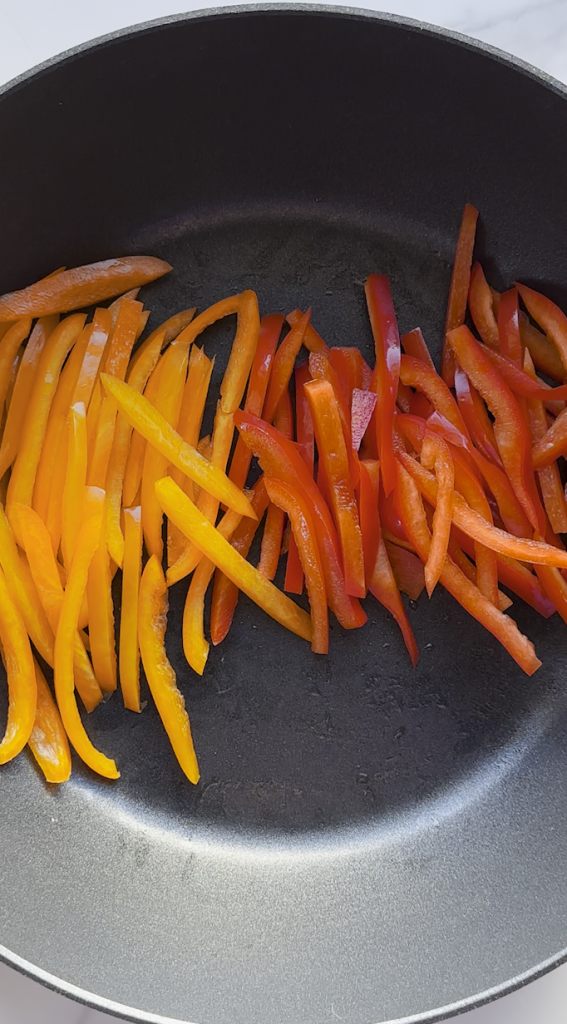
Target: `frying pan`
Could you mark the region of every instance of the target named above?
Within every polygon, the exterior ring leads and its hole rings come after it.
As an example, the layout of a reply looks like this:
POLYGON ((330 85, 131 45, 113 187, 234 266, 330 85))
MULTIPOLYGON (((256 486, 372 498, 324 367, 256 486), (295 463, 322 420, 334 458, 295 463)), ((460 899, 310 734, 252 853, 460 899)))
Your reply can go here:
MULTIPOLYGON (((0 804, 1 865, 0 936, 4 960, 70 996, 137 1021, 189 1021, 201 1024, 369 1024, 431 1021, 464 1010, 529 981, 567 957, 567 718, 565 628, 557 616, 546 622, 516 599, 512 613, 535 643, 544 665, 531 680, 523 676, 499 645, 440 588, 409 611, 422 655, 413 672, 394 622, 371 598, 365 628, 349 634, 333 623, 330 657, 318 657, 242 597, 227 641, 213 651, 202 679, 188 671, 178 638, 186 583, 171 590, 169 653, 189 705, 203 778, 190 788, 176 763, 151 702, 140 717, 126 713, 117 696, 88 719, 90 736, 123 769, 119 785, 106 783, 76 763, 70 783, 48 790, 25 755, 1 771, 0 804)), ((70 266, 124 253, 151 253, 170 260, 175 271, 144 291, 154 325, 177 309, 207 304, 244 288, 256 288, 263 312, 313 306, 313 322, 330 344, 355 344, 372 351, 361 285, 369 272, 389 273, 401 330, 419 325, 438 356, 457 225, 466 199, 482 210, 478 254, 496 288, 520 278, 567 305, 567 104, 563 87, 496 51, 417 23, 350 10, 271 5, 188 15, 142 26, 72 51, 6 87, 0 96, 1 291, 18 288, 64 263, 70 266)), ((220 375, 234 332, 228 321, 203 337, 220 375)))

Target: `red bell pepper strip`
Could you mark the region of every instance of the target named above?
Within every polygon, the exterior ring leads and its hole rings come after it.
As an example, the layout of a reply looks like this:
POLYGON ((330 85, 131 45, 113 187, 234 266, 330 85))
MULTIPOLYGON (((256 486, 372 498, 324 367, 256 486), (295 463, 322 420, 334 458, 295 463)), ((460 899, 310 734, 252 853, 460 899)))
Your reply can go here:
POLYGON ((454 464, 448 444, 437 434, 426 431, 424 436, 421 454, 422 464, 428 469, 434 469, 437 480, 437 500, 433 517, 431 545, 425 565, 425 579, 427 592, 430 598, 439 579, 447 554, 451 525, 452 507, 454 487, 454 464))
MULTIPOLYGON (((322 338, 314 328, 310 322, 306 329, 303 343, 308 350, 313 353, 318 352, 322 353, 328 356, 330 350, 322 338)), ((286 321, 292 328, 296 326, 304 315, 299 309, 296 309, 286 316, 286 321)))
MULTIPOLYGON (((538 476, 542 498, 550 524, 554 533, 567 533, 567 504, 557 464, 553 463, 538 472, 538 476)), ((532 440, 536 442, 546 435, 548 429, 547 418, 543 402, 536 400, 530 400, 526 402, 528 419, 532 440)), ((527 350, 525 354, 524 364, 527 374, 531 373, 531 380, 535 380, 535 372, 533 362, 527 350)))
POLYGON ((396 480, 396 469, 392 438, 393 420, 400 374, 400 338, 388 278, 384 275, 373 274, 366 280, 365 291, 368 310, 375 343, 376 361, 376 389, 378 396, 378 402, 376 420, 378 450, 384 488, 387 495, 393 490, 396 480))
POLYGON ((452 351, 447 341, 447 333, 463 324, 465 319, 469 289, 478 214, 478 210, 470 204, 466 203, 463 212, 457 244, 450 286, 445 326, 445 339, 442 356, 442 376, 448 386, 452 388, 454 381, 455 359, 452 351))
MULTIPOLYGON (((295 376, 296 440, 300 447, 301 453, 307 466, 313 475, 314 461, 314 432, 310 409, 304 391, 304 384, 311 380, 311 375, 308 363, 304 363, 295 368, 295 376)), ((303 593, 304 576, 296 542, 292 533, 290 537, 284 586, 284 590, 289 593, 299 594, 303 593)))
POLYGON ((414 394, 411 389, 400 381, 398 381, 397 402, 397 408, 401 410, 404 413, 409 414, 410 412, 411 401, 414 394))
POLYGON ((431 404, 424 394, 420 392, 414 392, 412 396, 409 407, 409 410, 412 415, 420 416, 426 420, 433 411, 433 408, 431 404))
POLYGON ((540 582, 546 594, 565 623, 567 623, 567 583, 561 572, 556 568, 549 566, 536 565, 535 569, 540 582))
POLYGON ((348 453, 341 427, 339 405, 330 381, 321 379, 312 381, 304 387, 313 419, 320 462, 324 465, 329 487, 335 523, 339 534, 347 594, 354 597, 365 597, 364 561, 360 525, 348 459, 348 453))
POLYGON ((266 478, 266 488, 271 502, 289 517, 298 546, 310 604, 312 627, 312 638, 311 647, 314 653, 327 654, 329 645, 327 599, 323 570, 316 536, 316 532, 309 504, 298 490, 283 482, 266 478))
POLYGON ((556 346, 530 322, 529 318, 524 312, 520 310, 520 334, 523 345, 528 348, 537 369, 552 379, 562 384, 565 379, 565 369, 556 346))
MULTIPOLYGON (((521 634, 513 620, 505 615, 483 596, 458 568, 451 559, 447 558, 440 577, 440 582, 467 611, 495 636, 524 671, 529 675, 533 674, 541 664, 535 653, 533 645, 526 637, 521 634)), ((426 561, 431 543, 431 538, 419 490, 407 471, 400 464, 398 472, 398 485, 396 492, 397 507, 405 529, 422 561, 426 561)))
MULTIPOLYGON (((550 601, 534 573, 519 561, 497 553, 498 577, 500 582, 546 619, 555 613, 556 609, 552 602, 550 601)), ((460 545, 470 558, 475 558, 475 548, 473 540, 454 526, 455 534, 460 545)))
POLYGON ((353 389, 363 389, 363 358, 359 349, 354 347, 332 347, 330 351, 329 358, 331 365, 337 374, 348 405, 351 406, 353 389))
POLYGON ((416 328, 411 331, 403 335, 401 339, 401 344, 405 354, 419 360, 427 365, 435 371, 434 363, 420 328, 416 328))
POLYGON ((480 344, 476 341, 467 327, 463 326, 451 332, 447 336, 460 364, 472 383, 486 401, 495 419, 494 431, 502 461, 515 493, 532 526, 545 534, 545 514, 538 495, 533 473, 531 450, 531 438, 517 402, 505 381, 495 369, 480 344))
POLYGON ((296 358, 300 350, 304 340, 311 313, 310 308, 282 341, 275 354, 269 379, 267 392, 262 412, 262 418, 271 424, 273 420, 281 398, 288 387, 293 371, 296 358))
POLYGON ((386 496, 384 491, 381 487, 379 494, 379 514, 381 527, 385 533, 393 537, 395 541, 405 545, 408 541, 400 519, 397 512, 393 494, 386 496))
POLYGON ((567 452, 567 409, 565 409, 555 420, 542 438, 535 443, 532 450, 532 454, 534 469, 539 470, 550 465, 567 452))
POLYGON ((388 557, 397 586, 400 591, 407 594, 411 600, 417 601, 425 587, 424 566, 418 557, 410 551, 386 540, 385 545, 388 557))
POLYGON ((502 356, 509 359, 521 369, 523 359, 519 323, 518 291, 513 288, 501 294, 498 312, 498 326, 500 346, 500 352, 502 356))
POLYGON ((456 395, 459 409, 466 424, 468 432, 478 450, 490 461, 495 465, 502 467, 502 462, 498 450, 492 424, 489 418, 483 401, 477 391, 472 386, 465 372, 457 365, 454 377, 456 395))
POLYGON ((355 628, 365 623, 367 617, 358 602, 346 593, 336 534, 331 514, 295 444, 287 440, 274 428, 248 413, 237 411, 234 416, 235 424, 246 441, 257 456, 266 475, 282 480, 303 491, 309 499, 316 526, 324 572, 329 604, 343 628, 355 628))
MULTIPOLYGON (((262 318, 260 326, 258 345, 254 358, 249 379, 244 409, 256 416, 261 416, 275 353, 284 320, 283 314, 271 314, 262 318)), ((252 455, 250 450, 239 436, 237 440, 230 467, 229 477, 240 489, 245 485, 252 455)))
POLYGON ((567 400, 567 384, 555 388, 538 381, 535 373, 531 376, 509 359, 496 352, 486 348, 484 352, 501 375, 514 393, 520 396, 542 402, 555 402, 567 400))
POLYGON ((384 539, 381 537, 376 561, 369 588, 372 594, 394 617, 400 629, 413 666, 415 667, 419 657, 419 653, 413 632, 409 623, 407 616, 389 560, 384 539))
POLYGON ((360 477, 358 491, 358 501, 360 525, 362 536, 366 590, 368 589, 377 558, 381 532, 379 513, 378 509, 380 486, 380 463, 376 460, 360 460, 360 477))
POLYGON ((556 346, 564 368, 564 375, 567 376, 567 317, 553 301, 540 293, 524 285, 515 283, 520 295, 530 314, 556 346))
POLYGON ((481 265, 476 261, 472 267, 468 300, 469 310, 476 329, 484 343, 493 350, 500 351, 500 340, 498 324, 494 312, 492 292, 487 282, 481 265))
POLYGON ((363 438, 371 421, 377 402, 377 397, 376 392, 368 390, 363 390, 356 388, 352 391, 351 407, 351 441, 353 450, 358 452, 363 438))
MULTIPOLYGON (((285 522, 285 513, 279 505, 272 503, 268 507, 262 540, 260 558, 257 569, 269 580, 273 580, 276 574, 281 553, 285 522)), ((274 419, 274 426, 287 438, 293 441, 293 410, 289 390, 286 389, 278 405, 274 419)))
POLYGON ((468 432, 462 415, 449 389, 443 380, 434 369, 420 360, 410 356, 405 355, 401 357, 400 372, 400 378, 404 384, 416 388, 425 395, 433 407, 443 416, 453 424, 460 433, 468 437, 468 432))

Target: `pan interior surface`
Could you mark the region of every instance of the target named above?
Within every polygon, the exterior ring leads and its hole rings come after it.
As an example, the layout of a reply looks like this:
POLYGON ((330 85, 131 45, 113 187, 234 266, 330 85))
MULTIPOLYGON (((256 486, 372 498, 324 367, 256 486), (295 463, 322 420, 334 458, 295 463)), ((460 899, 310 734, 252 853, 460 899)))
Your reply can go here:
MULTIPOLYGON (((567 832, 567 765, 564 625, 557 616, 545 621, 516 598, 510 613, 533 641, 544 666, 531 678, 440 588, 408 609, 421 654, 413 671, 396 624, 371 597, 365 603, 367 626, 351 633, 332 623, 330 656, 318 657, 242 595, 228 639, 212 651, 202 679, 188 670, 180 641, 186 581, 171 589, 167 649, 188 705, 202 777, 193 789, 181 774, 151 701, 139 717, 126 712, 116 695, 85 722, 93 742, 117 761, 123 777, 114 786, 76 765, 70 783, 56 791, 45 787, 26 755, 2 770, 0 833, 4 845, 0 937, 7 958, 19 958, 52 976, 61 989, 141 1021, 163 1019, 213 1024, 325 1024, 337 1019, 353 1024, 434 1019, 506 990, 561 958, 567 942, 563 854, 567 832)), ((567 306, 566 102, 561 92, 489 53, 405 23, 351 13, 273 9, 173 20, 87 48, 0 95, 0 130, 18 144, 0 168, 0 225, 9 259, 0 266, 0 291, 22 286, 63 262, 70 266, 132 251, 165 257, 175 269, 142 294, 152 313, 149 330, 178 309, 206 305, 247 287, 257 290, 262 314, 312 306, 313 323, 329 344, 356 345, 373 358, 362 284, 371 271, 389 274, 401 332, 419 325, 438 359, 454 245, 463 201, 474 201, 483 217, 477 253, 496 288, 517 279, 538 285, 567 306), (509 109, 523 110, 523 135, 510 125, 509 109)), ((228 320, 202 335, 206 352, 216 356, 212 393, 216 393, 235 331, 228 320)))

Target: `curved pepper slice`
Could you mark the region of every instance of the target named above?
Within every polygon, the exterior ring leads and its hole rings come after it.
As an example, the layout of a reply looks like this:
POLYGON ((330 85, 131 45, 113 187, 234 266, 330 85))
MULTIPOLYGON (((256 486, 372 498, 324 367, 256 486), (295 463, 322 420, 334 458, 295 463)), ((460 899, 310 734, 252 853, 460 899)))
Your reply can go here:
MULTIPOLYGON (((497 554, 498 575, 500 582, 515 594, 521 598, 544 618, 548 618, 555 613, 556 609, 545 593, 535 574, 519 561, 497 554)), ((460 530, 456 530, 459 544, 470 558, 475 558, 475 548, 473 540, 460 530)))
POLYGON ((378 398, 376 421, 378 450, 385 493, 387 495, 393 490, 396 480, 396 468, 392 440, 393 419, 396 403, 398 382, 400 374, 400 340, 394 308, 387 276, 374 274, 367 279, 365 290, 368 311, 375 343, 376 361, 376 387, 378 398))
POLYGON ((520 332, 522 343, 530 352, 536 368, 550 378, 562 384, 565 379, 565 369, 556 346, 532 324, 525 312, 520 311, 520 332))
POLYGON ((28 742, 31 751, 47 782, 57 784, 67 781, 71 773, 71 758, 69 744, 55 700, 39 666, 34 658, 34 664, 37 689, 37 705, 33 729, 28 742))
POLYGON ((33 643, 41 656, 49 665, 53 665, 54 651, 54 635, 41 603, 25 557, 18 551, 11 526, 2 507, 0 505, 0 563, 12 598, 24 622, 25 627, 33 643))
POLYGON ((20 347, 30 333, 32 322, 32 318, 27 316, 13 324, 2 339, 0 346, 0 410, 4 404, 8 392, 14 361, 20 347))
POLYGON ((0 297, 0 322, 13 320, 28 315, 35 317, 58 312, 65 312, 94 305, 128 289, 148 283, 168 273, 172 268, 168 263, 157 258, 144 256, 133 256, 120 259, 112 259, 64 271, 51 278, 42 280, 22 290, 8 293, 0 297))
POLYGON ((556 346, 564 368, 564 376, 567 376, 567 317, 559 307, 551 300, 535 290, 516 282, 515 286, 520 294, 530 314, 556 346))
POLYGON ((101 378, 104 388, 115 397, 122 413, 132 426, 176 466, 207 492, 236 511, 254 518, 254 512, 247 497, 227 478, 225 473, 213 466, 179 436, 142 395, 138 394, 125 383, 102 373, 101 378))
MULTIPOLYGON (((163 571, 156 557, 152 556, 147 563, 141 578, 138 613, 140 650, 147 681, 159 714, 177 760, 187 778, 195 785, 199 780, 199 771, 192 738, 190 724, 183 697, 176 684, 176 675, 167 657, 164 642, 167 618, 167 587, 163 571)), ((172 486, 177 487, 172 480, 172 486)))
POLYGON ((8 717, 4 736, 0 745, 0 764, 4 764, 16 757, 28 742, 32 732, 36 713, 37 697, 37 689, 33 658, 27 632, 19 612, 9 593, 4 573, 0 568, 0 639, 2 643, 8 683, 8 717))
POLYGON ((437 481, 437 500, 433 517, 432 536, 430 547, 425 566, 425 576, 426 588, 430 598, 440 577, 447 554, 451 525, 454 485, 454 467, 452 457, 447 443, 440 437, 426 430, 421 451, 422 465, 429 470, 434 468, 437 481))
POLYGON ((408 619, 389 560, 384 538, 381 536, 376 561, 369 587, 371 593, 394 617, 400 629, 413 666, 415 668, 420 654, 408 619))
MULTIPOLYGON (((320 352, 328 356, 330 351, 328 347, 310 322, 305 330, 304 345, 311 352, 320 352)), ((299 309, 296 309, 286 316, 286 321, 292 328, 297 325, 304 315, 299 309)))
POLYGON ((138 610, 139 592, 142 564, 142 544, 141 507, 124 508, 124 544, 121 612, 119 650, 119 665, 121 690, 125 708, 140 713, 139 663, 140 657, 138 634, 138 610))
POLYGON ((471 316, 475 326, 483 342, 492 350, 499 351, 500 347, 500 338, 498 324, 494 314, 493 301, 493 296, 480 264, 476 261, 472 268, 471 273, 468 303, 471 316))
POLYGON ((478 209, 466 202, 463 213, 457 243, 451 279, 445 325, 445 340, 442 355, 442 376, 448 386, 453 387, 455 363, 453 352, 447 342, 447 333, 463 324, 465 319, 469 289, 478 215, 478 209))
POLYGON ((547 402, 554 402, 567 400, 567 385, 556 387, 543 386, 538 381, 534 371, 533 376, 528 375, 521 367, 499 353, 485 348, 484 352, 515 394, 531 399, 547 402))
POLYGON ((171 478, 164 478, 156 483, 156 493, 164 511, 199 548, 205 557, 209 558, 256 603, 277 621, 304 639, 311 641, 311 624, 309 616, 243 558, 219 533, 175 483, 171 478))
POLYGON ((268 386, 261 416, 269 423, 273 421, 279 402, 288 386, 294 367, 296 358, 302 346, 312 311, 309 309, 284 338, 276 352, 269 377, 268 386))
POLYGON ((13 462, 17 454, 23 422, 32 391, 39 360, 47 339, 59 322, 59 315, 52 315, 39 319, 32 330, 21 361, 10 404, 0 446, 0 480, 13 462))
POLYGON ((449 389, 443 380, 433 368, 421 360, 407 355, 402 355, 400 365, 400 378, 403 383, 418 390, 426 395, 432 406, 464 435, 469 436, 462 414, 449 389))
POLYGON ((327 654, 329 645, 327 599, 323 572, 314 523, 308 504, 300 492, 284 482, 266 478, 266 487, 271 501, 289 517, 298 548, 310 604, 312 629, 312 638, 311 647, 314 653, 327 654))
POLYGON ((129 376, 133 374, 140 360, 145 359, 148 349, 152 348, 157 337, 161 337, 161 343, 162 349, 178 337, 183 330, 190 324, 194 317, 196 312, 196 307, 194 307, 175 314, 153 330, 143 342, 138 346, 133 355, 130 363, 129 376))

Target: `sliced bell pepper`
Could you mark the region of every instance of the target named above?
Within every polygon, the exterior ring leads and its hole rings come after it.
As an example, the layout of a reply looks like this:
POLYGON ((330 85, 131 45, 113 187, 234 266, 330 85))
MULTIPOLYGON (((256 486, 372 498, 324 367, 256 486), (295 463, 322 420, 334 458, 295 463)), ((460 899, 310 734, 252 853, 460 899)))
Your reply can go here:
POLYGON ((309 505, 300 491, 281 481, 266 478, 266 488, 271 501, 289 517, 293 533, 297 543, 310 604, 312 631, 311 647, 314 653, 327 654, 329 645, 327 599, 324 577, 314 523, 309 505))
POLYGON ((363 390, 363 358, 359 349, 354 347, 332 347, 329 353, 329 360, 339 379, 349 408, 352 404, 353 389, 363 390))
POLYGON ((492 350, 484 349, 485 353, 514 393, 520 396, 545 402, 555 402, 567 400, 567 385, 552 387, 538 381, 534 371, 533 375, 529 375, 509 359, 492 350))
POLYGON ((95 385, 99 378, 101 364, 107 345, 111 328, 111 319, 108 309, 98 308, 95 312, 92 323, 85 329, 88 333, 88 340, 75 389, 72 396, 70 405, 83 402, 86 410, 88 410, 95 385))
POLYGON ((406 593, 411 600, 417 601, 425 587, 424 566, 418 557, 412 552, 389 541, 385 540, 385 547, 397 587, 402 592, 406 593))
POLYGON ((487 282, 481 265, 476 261, 472 267, 468 300, 469 310, 474 324, 483 342, 492 350, 500 351, 500 337, 498 323, 494 314, 493 297, 491 290, 487 282))
POLYGON ((329 487, 334 517, 340 540, 346 591, 351 597, 364 597, 366 593, 364 571, 364 559, 360 524, 348 459, 348 453, 342 429, 338 402, 333 388, 328 380, 320 379, 306 384, 304 390, 311 409, 320 461, 324 466, 329 487))
POLYGON ((25 557, 19 553, 14 539, 13 524, 9 522, 4 511, 0 505, 0 565, 4 573, 10 594, 24 622, 25 627, 34 645, 42 657, 49 665, 53 665, 54 649, 54 635, 41 603, 25 557))
POLYGON ((0 322, 14 320, 27 315, 36 317, 83 308, 94 305, 130 288, 148 283, 168 273, 172 268, 168 263, 157 258, 144 256, 132 256, 119 259, 112 259, 64 271, 54 277, 42 280, 22 290, 8 293, 0 297, 0 322))
POLYGON ((532 452, 533 466, 538 471, 552 464, 560 457, 567 453, 567 409, 565 409, 555 420, 540 440, 533 445, 532 452))
MULTIPOLYGON (((132 434, 124 476, 123 489, 123 507, 128 507, 138 502, 142 479, 143 469, 147 444, 146 438, 138 430, 134 429, 132 434)), ((159 390, 160 380, 164 362, 164 357, 162 353, 151 373, 144 389, 138 389, 144 396, 154 409, 159 390)), ((134 366, 133 373, 138 368, 134 366)))
POLYGON ((520 338, 518 292, 513 288, 501 294, 500 299, 498 313, 499 349, 502 357, 507 358, 521 369, 523 360, 521 337, 520 338))
MULTIPOLYGON (((141 578, 138 615, 140 651, 147 680, 153 699, 177 760, 187 778, 195 785, 199 780, 199 770, 191 733, 190 724, 183 697, 176 684, 176 675, 167 657, 164 642, 167 619, 167 587, 163 571, 156 557, 152 556, 147 563, 141 578)), ((172 486, 180 490, 172 480, 172 486)))
MULTIPOLYGON (((311 380, 311 374, 308 363, 304 363, 295 368, 295 401, 296 423, 296 440, 306 465, 313 475, 314 466, 314 432, 311 414, 304 390, 304 384, 311 380)), ((302 594, 304 584, 304 576, 296 541, 292 533, 290 537, 289 550, 287 559, 284 589, 287 593, 302 594)))
POLYGON ((546 594, 565 623, 567 623, 567 583, 561 572, 556 568, 550 566, 536 565, 535 569, 540 582, 546 594))
POLYGON ((280 401, 289 384, 294 368, 296 358, 302 346, 312 310, 308 309, 304 315, 290 331, 280 344, 276 352, 269 377, 267 391, 262 411, 262 416, 268 423, 272 423, 280 401))
POLYGON ((555 345, 561 359, 564 369, 564 377, 567 376, 567 317, 559 307, 550 299, 538 292, 524 285, 516 283, 516 287, 529 313, 555 345))
POLYGON ((33 658, 27 631, 21 616, 9 592, 4 571, 0 568, 0 638, 2 645, 8 685, 8 712, 6 726, 3 738, 0 744, 0 764, 4 764, 16 757, 29 741, 33 729, 36 712, 37 698, 37 689, 33 658))
POLYGON ((37 694, 36 716, 28 744, 33 755, 47 782, 57 784, 67 781, 71 773, 71 758, 69 744, 56 703, 41 669, 34 659, 37 694))
MULTIPOLYGON (((546 619, 556 612, 555 607, 546 594, 534 573, 519 561, 497 554, 498 574, 500 582, 546 619)), ((475 549, 473 540, 461 531, 455 528, 459 543, 470 558, 475 558, 475 549)))
MULTIPOLYGON (((271 503, 268 508, 263 532, 258 570, 269 580, 273 580, 276 574, 282 549, 285 523, 285 512, 279 505, 271 503)), ((283 436, 293 441, 293 410, 289 390, 286 389, 278 405, 274 419, 274 426, 281 432, 283 436)))
POLYGON ((372 419, 377 401, 377 397, 376 392, 357 389, 355 388, 352 393, 351 406, 351 437, 352 447, 354 451, 358 452, 363 438, 372 419))
POLYGON ((415 667, 419 658, 419 653, 415 638, 408 619, 389 560, 384 540, 381 536, 376 561, 369 587, 371 593, 394 617, 400 629, 413 666, 415 667))
POLYGON ((463 213, 457 243, 450 286, 445 325, 445 338, 442 355, 442 376, 448 386, 452 388, 454 381, 455 359, 452 350, 447 341, 447 333, 463 324, 465 319, 469 290, 478 215, 478 209, 466 202, 463 213))
POLYGON ((153 330, 148 336, 136 349, 133 354, 130 364, 129 371, 129 375, 132 375, 136 369, 139 360, 145 359, 148 349, 153 349, 155 341, 158 336, 162 339, 161 344, 163 349, 171 342, 176 339, 185 328, 190 324, 194 317, 196 312, 196 307, 194 307, 175 314, 153 330))
MULTIPOLYGON (((310 322, 306 329, 304 339, 304 345, 310 352, 315 353, 319 352, 328 356, 330 350, 322 338, 314 328, 310 322)), ((304 315, 299 309, 296 309, 286 316, 286 321, 292 328, 296 326, 304 315)))
POLYGON ((382 488, 380 489, 379 496, 379 514, 381 527, 387 537, 391 537, 395 542, 407 547, 409 543, 397 512, 393 494, 386 496, 382 488))
POLYGON ((143 537, 141 521, 141 507, 124 508, 124 539, 122 592, 119 649, 119 669, 121 690, 125 708, 140 713, 140 703, 139 668, 140 656, 138 633, 138 608, 140 581, 142 568, 142 545, 143 537))
POLYGON ((131 300, 136 300, 140 290, 140 286, 126 291, 112 301, 107 308, 111 316, 111 329, 114 330, 123 302, 131 300))
POLYGON ((401 337, 401 345, 406 355, 419 360, 427 365, 435 371, 434 363, 420 328, 415 328, 401 337))
POLYGON ((0 411, 4 404, 10 384, 14 361, 21 346, 31 332, 32 320, 30 316, 26 316, 12 325, 2 339, 0 346, 0 411))
POLYGON ((68 419, 68 450, 65 479, 62 502, 61 533, 61 546, 64 564, 68 571, 71 564, 82 520, 82 508, 87 472, 87 440, 85 407, 83 403, 77 403, 71 407, 68 419))
POLYGON ((396 478, 396 469, 392 441, 393 416, 396 404, 397 389, 400 372, 400 340, 394 308, 387 276, 374 274, 367 279, 365 290, 368 311, 375 343, 376 361, 376 388, 378 399, 376 420, 377 432, 377 442, 384 489, 387 495, 394 489, 396 478))
MULTIPOLYGON (((358 486, 359 472, 359 463, 353 443, 351 429, 351 410, 346 396, 343 390, 339 376, 327 356, 321 353, 312 353, 309 358, 309 370, 313 380, 326 380, 331 385, 337 404, 345 442, 351 480, 353 487, 358 486)), ((318 483, 326 499, 330 502, 330 493, 324 464, 319 457, 318 483)), ((304 385, 304 395, 306 395, 305 387, 309 385, 311 381, 306 381, 304 385)))
POLYGON ((457 365, 455 369, 454 380, 458 406, 470 436, 477 448, 485 458, 498 467, 502 467, 502 461, 499 454, 492 424, 489 418, 484 403, 477 390, 472 386, 466 373, 457 365))
POLYGON ((404 354, 401 358, 400 369, 400 378, 404 384, 417 389, 426 395, 432 406, 464 435, 469 436, 462 414, 449 389, 443 380, 434 369, 420 360, 404 354))
MULTIPOLYGON (((285 318, 280 314, 271 314, 261 318, 259 339, 250 374, 244 408, 244 410, 261 417, 277 345, 285 318)), ((231 462, 229 477, 238 487, 244 487, 248 474, 252 454, 239 436, 231 462)))
MULTIPOLYGON (((112 578, 103 516, 102 526, 98 545, 90 561, 86 591, 89 611, 89 636, 93 666, 96 677, 102 690, 110 694, 117 688, 117 673, 114 613, 112 594, 112 578)), ((89 492, 101 490, 90 486, 87 490, 87 503, 89 492)))
POLYGON ((520 310, 520 332, 522 343, 530 352, 536 368, 550 378, 562 384, 565 379, 565 369, 558 351, 555 345, 531 323, 528 317, 524 312, 520 310))
POLYGON ((360 526, 362 537, 364 559, 365 581, 365 586, 368 590, 377 558, 381 532, 379 512, 380 474, 380 463, 376 460, 360 460, 360 476, 357 496, 358 500, 360 526))
POLYGON ((81 605, 86 586, 90 562, 99 545, 102 531, 104 491, 99 493, 98 502, 93 494, 77 543, 76 550, 64 594, 55 643, 55 663, 54 670, 55 692, 60 713, 68 738, 78 755, 95 772, 109 779, 117 779, 119 774, 114 761, 95 748, 87 736, 78 711, 74 693, 74 645, 81 605))
POLYGON ((442 437, 426 429, 421 452, 421 460, 426 469, 434 469, 437 482, 437 498, 433 520, 431 544, 425 565, 425 579, 427 592, 430 598, 439 579, 445 562, 451 527, 454 486, 454 465, 449 447, 442 437))
MULTIPOLYGON (((567 532, 567 504, 562 483, 557 464, 553 463, 538 472, 538 477, 543 503, 553 532, 557 534, 567 532)), ((527 414, 532 440, 536 442, 546 435, 548 429, 546 412, 542 401, 530 400, 526 402, 527 414)), ((535 380, 534 364, 528 351, 525 352, 524 366, 528 379, 535 380)))
POLYGON ((25 414, 30 398, 40 357, 48 337, 59 322, 59 316, 55 314, 39 319, 32 330, 21 361, 10 404, 0 446, 0 480, 13 462, 17 454, 25 414))

